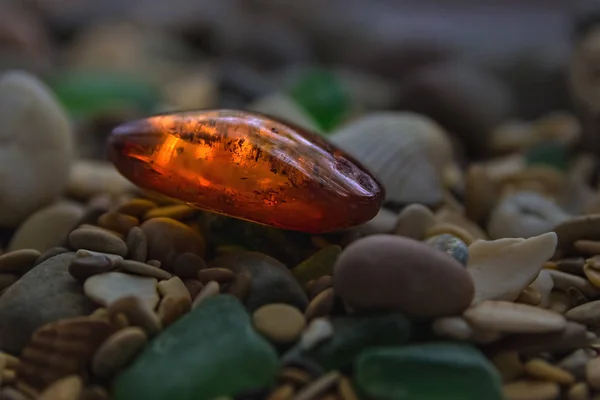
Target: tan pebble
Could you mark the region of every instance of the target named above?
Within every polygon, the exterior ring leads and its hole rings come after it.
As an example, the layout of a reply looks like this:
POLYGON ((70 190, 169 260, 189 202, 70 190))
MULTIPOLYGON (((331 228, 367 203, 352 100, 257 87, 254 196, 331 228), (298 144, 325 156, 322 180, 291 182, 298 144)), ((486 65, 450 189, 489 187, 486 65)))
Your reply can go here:
POLYGON ((432 327, 435 334, 439 336, 459 340, 466 340, 473 336, 473 330, 465 319, 459 316, 453 317, 444 317, 438 318, 433 322, 432 327))
POLYGON ((560 388, 558 384, 554 382, 534 381, 524 381, 518 381, 505 384, 503 388, 503 392, 506 400, 556 400, 560 393, 560 388))
POLYGON ((117 330, 123 329, 129 326, 129 321, 127 317, 124 313, 116 313, 111 316, 110 321, 111 323, 115 328, 117 330))
POLYGON ((206 268, 208 269, 203 269, 199 271, 197 276, 200 281, 205 284, 210 281, 214 281, 218 282, 222 284, 229 282, 234 279, 234 274, 231 270, 224 268, 206 268))
POLYGON ((306 319, 309 321, 317 317, 320 317, 328 315, 332 312, 335 302, 335 298, 334 289, 331 287, 326 289, 320 293, 314 298, 310 302, 307 307, 304 314, 306 319))
POLYGON ((116 332, 104 341, 98 349, 95 354, 92 361, 92 370, 94 374, 100 377, 108 377, 113 375, 119 371, 124 367, 144 348, 147 343, 147 337, 144 331, 138 327, 127 327, 116 332))
POLYGON ((571 307, 570 302, 570 298, 565 292, 561 291, 554 290, 550 293, 549 300, 549 304, 548 309, 557 313, 563 314, 571 307))
POLYGON ((593 268, 586 264, 583 270, 586 277, 595 287, 600 288, 600 270, 593 268))
POLYGON ((116 236, 100 230, 92 229, 78 228, 69 234, 69 243, 72 248, 77 249, 83 249, 114 254, 124 257, 127 255, 127 247, 125 242, 116 236))
POLYGON ((187 289, 181 278, 176 276, 158 283, 158 290, 162 297, 170 296, 179 297, 183 297, 191 301, 191 298, 187 289))
POLYGON ((177 297, 169 295, 164 297, 158 307, 157 313, 164 327, 168 326, 184 315, 191 310, 191 302, 189 298, 183 297, 177 297))
POLYGON ((577 240, 574 244, 575 249, 579 252, 583 254, 592 256, 600 254, 600 241, 592 240, 577 240))
POLYGON ((278 376, 278 380, 284 382, 291 383, 297 386, 303 386, 309 383, 313 380, 313 376, 309 373, 302 369, 288 366, 281 369, 278 376))
POLYGON ((447 223, 440 223, 442 224, 437 224, 427 230, 425 234, 425 238, 429 238, 437 235, 444 234, 450 234, 457 237, 465 243, 465 244, 470 245, 474 240, 471 234, 464 229, 460 227, 447 223))
POLYGON ((91 318, 99 319, 100 320, 109 321, 110 318, 107 309, 103 307, 100 307, 96 309, 89 315, 91 318))
POLYGON ((541 294, 535 289, 530 286, 523 290, 519 296, 514 302, 531 305, 535 306, 540 305, 542 298, 541 294))
POLYGON ((588 386, 585 382, 579 382, 569 388, 567 396, 567 400, 588 400, 590 396, 590 390, 588 386))
POLYGON ((588 383, 592 389, 596 390, 600 390, 600 357, 596 357, 589 361, 586 366, 585 376, 588 383))
POLYGON ((16 275, 7 273, 0 273, 0 290, 7 288, 17 281, 20 278, 16 275))
POLYGON ((595 256, 588 258, 584 260, 583 258, 578 258, 578 260, 581 260, 582 267, 582 269, 584 264, 589 264, 591 268, 600 269, 600 255, 595 255, 595 256))
POLYGON ((150 210, 157 207, 156 203, 150 200, 138 198, 128 201, 115 207, 112 211, 128 215, 139 218, 146 214, 150 210))
POLYGON ((504 382, 508 382, 513 380, 517 378, 523 374, 524 370, 524 366, 520 359, 519 354, 515 351, 504 351, 495 355, 492 359, 492 361, 500 373, 504 382))
POLYGON ((279 386, 272 390, 272 391, 267 398, 267 400, 290 400, 294 394, 295 390, 294 386, 290 384, 284 384, 279 386))
POLYGON ((85 223, 87 224, 81 224, 76 228, 79 229, 88 229, 103 232, 117 237, 122 240, 124 239, 124 235, 118 232, 104 228, 101 227, 96 225, 85 223))
POLYGON ((119 255, 107 253, 99 252, 83 249, 79 249, 76 253, 76 257, 79 258, 94 257, 103 256, 108 258, 115 267, 119 261, 123 260, 123 257, 119 255))
POLYGON ((0 400, 31 400, 31 397, 16 389, 12 387, 4 387, 0 392, 0 400))
POLYGON ((333 286, 333 279, 331 275, 324 275, 316 280, 310 291, 308 291, 309 297, 311 299, 315 297, 323 291, 328 288, 329 288, 333 286))
POLYGON ((55 256, 56 255, 62 254, 70 251, 69 249, 62 247, 54 247, 49 249, 40 255, 36 260, 34 265, 37 265, 50 258, 55 256))
POLYGON ((353 385, 350 379, 342 375, 338 383, 338 391, 341 396, 342 400, 360 400, 356 393, 354 389, 353 385))
POLYGON ((341 374, 337 371, 332 371, 324 375, 323 375, 301 389, 292 400, 311 400, 315 398, 324 393, 337 384, 340 378, 341 378, 341 374))
POLYGON ((154 208, 146 212, 143 217, 143 221, 155 218, 170 218, 181 221, 186 219, 196 214, 199 210, 195 208, 185 205, 170 205, 166 206, 154 208))
POLYGON ((190 294, 190 298, 194 299, 198 294, 204 286, 199 280, 193 279, 183 279, 183 282, 188 290, 190 294))
POLYGON ((307 350, 312 348, 323 341, 333 336, 334 332, 334 328, 332 322, 325 318, 316 318, 311 321, 306 329, 302 333, 300 340, 300 345, 302 349, 307 350))
POLYGON ((418 240, 422 240, 425 236, 425 232, 435 224, 434 216, 430 209, 420 204, 411 204, 403 209, 398 216, 394 234, 418 240))
POLYGON ((114 212, 108 212, 103 214, 99 217, 97 222, 100 227, 126 235, 133 227, 139 226, 139 220, 135 217, 128 215, 120 213, 114 212))
POLYGON ((42 392, 38 398, 38 400, 78 400, 79 397, 83 388, 82 378, 76 375, 72 375, 60 379, 53 383, 42 392))
POLYGON ((153 266, 157 268, 161 268, 162 264, 160 261, 156 260, 148 260, 146 263, 149 265, 153 266))
POLYGON ((483 329, 476 327, 472 327, 473 331, 472 335, 469 340, 475 343, 480 344, 489 344, 497 341, 501 339, 504 335, 504 334, 498 331, 489 330, 483 329))
POLYGON ((490 301, 488 300, 466 310, 463 315, 470 324, 481 329, 511 333, 535 333, 554 332, 563 330, 567 326, 567 321, 563 316, 553 312, 524 304, 520 304, 503 301, 490 301))
POLYGON ((212 281, 206 284, 194 299, 192 303, 192 308, 193 308, 201 304, 205 300, 210 297, 220 294, 220 286, 218 282, 212 281))
POLYGON ((137 226, 135 226, 127 233, 126 243, 128 250, 127 258, 134 261, 145 262, 147 258, 147 241, 146 236, 143 230, 137 226))
POLYGON ((300 311, 296 308, 287 304, 281 303, 271 303, 263 306, 254 311, 252 318, 255 329, 271 341, 275 343, 289 343, 298 339, 306 324, 306 320, 300 311))
POLYGON ((160 320, 156 313, 152 310, 143 302, 138 298, 134 296, 128 296, 120 299, 112 303, 108 308, 108 312, 111 317, 122 313, 126 316, 130 324, 142 328, 150 338, 156 334, 163 328, 160 320))
POLYGON ((585 278, 560 271, 554 270, 547 270, 551 275, 553 279, 554 284, 554 288, 561 290, 565 292, 571 287, 575 288, 582 292, 586 297, 591 298, 596 298, 600 296, 600 289, 592 284, 585 278))
POLYGON ((171 274, 164 270, 150 265, 146 263, 141 262, 132 260, 122 260, 116 265, 120 270, 125 272, 143 276, 153 277, 159 280, 165 280, 171 278, 171 274))
POLYGON ((41 253, 37 250, 31 249, 23 249, 21 250, 17 250, 0 255, 0 273, 13 273, 19 275, 23 275, 33 267, 36 261, 40 257, 41 253))
POLYGON ((203 258, 196 254, 187 252, 189 253, 184 253, 178 256, 173 265, 173 273, 183 279, 186 278, 190 278, 197 279, 199 271, 207 268, 206 263, 203 258))
POLYGON ((569 372, 559 367, 553 365, 542 359, 538 358, 536 359, 531 359, 525 363, 524 367, 527 374, 534 378, 556 382, 563 385, 570 385, 575 383, 575 377, 569 372))
POLYGON ((245 300, 249 293, 251 287, 252 281, 252 277, 248 271, 243 271, 236 274, 233 280, 227 288, 227 293, 231 294, 238 298, 241 302, 245 301, 245 300))
POLYGON ((589 325, 593 325, 595 326, 600 325, 600 300, 594 301, 582 304, 569 310, 564 314, 567 319, 577 322, 589 325))

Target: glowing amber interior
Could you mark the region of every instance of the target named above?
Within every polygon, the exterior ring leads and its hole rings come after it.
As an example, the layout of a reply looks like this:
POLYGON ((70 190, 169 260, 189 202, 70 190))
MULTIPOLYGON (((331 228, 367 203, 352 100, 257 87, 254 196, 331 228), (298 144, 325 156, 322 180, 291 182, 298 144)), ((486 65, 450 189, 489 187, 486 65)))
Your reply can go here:
POLYGON ((330 231, 366 222, 377 214, 384 197, 383 188, 366 170, 350 157, 315 135, 259 114, 230 110, 212 110, 161 115, 126 123, 114 129, 109 140, 109 157, 123 175, 142 188, 175 198, 203 209, 277 227, 314 233, 330 231))

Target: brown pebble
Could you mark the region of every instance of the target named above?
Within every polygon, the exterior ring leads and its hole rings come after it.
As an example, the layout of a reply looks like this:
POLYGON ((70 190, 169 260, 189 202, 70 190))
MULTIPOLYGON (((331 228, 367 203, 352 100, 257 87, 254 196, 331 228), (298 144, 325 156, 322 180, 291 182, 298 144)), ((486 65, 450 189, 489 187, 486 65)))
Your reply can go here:
POLYGON ((341 396, 343 400, 359 400, 359 399, 349 378, 342 376, 338 383, 338 391, 341 396))
POLYGON ((147 345, 147 337, 144 331, 138 327, 127 327, 116 332, 104 341, 94 355, 92 362, 92 370, 94 374, 100 377, 109 377, 120 371, 124 367, 147 345))
POLYGON ((164 297, 170 296, 177 297, 183 297, 187 299, 191 302, 191 298, 187 289, 187 288, 183 282, 179 277, 175 276, 167 280, 164 280, 158 283, 157 287, 160 294, 164 297))
POLYGON ((194 299, 198 294, 204 286, 199 280, 195 279, 183 279, 183 282, 187 289, 190 294, 190 298, 194 299))
POLYGON ((119 269, 125 272, 138 275, 152 277, 156 278, 159 280, 165 280, 171 278, 171 274, 166 271, 143 262, 136 261, 132 260, 122 260, 116 265, 119 269))
POLYGON ((35 265, 37 265, 48 259, 57 255, 69 252, 70 250, 66 248, 62 247, 54 247, 49 249, 40 255, 36 260, 34 264, 35 265))
POLYGON ((294 398, 294 400, 312 400, 316 398, 320 395, 324 393, 337 384, 341 376, 338 371, 332 371, 318 378, 300 390, 294 398))
POLYGON ((112 211, 117 212, 139 218, 146 214, 148 211, 159 206, 156 203, 150 200, 138 198, 128 201, 115 207, 112 211))
POLYGON ((248 271, 243 271, 237 274, 236 274, 233 280, 230 284, 227 289, 227 293, 231 294, 236 297, 243 302, 246 298, 249 293, 251 287, 252 281, 252 277, 248 271))
POLYGON ((169 205, 166 206, 154 208, 145 213, 143 217, 144 221, 154 218, 169 218, 180 221, 188 218, 199 212, 199 210, 195 208, 185 205, 169 205))
POLYGON ((560 395, 560 387, 556 382, 526 380, 522 380, 505 384, 503 388, 503 392, 506 400, 554 400, 560 395))
POLYGON ((293 386, 289 384, 284 384, 274 388, 266 399, 269 400, 290 400, 294 394, 295 390, 293 386))
POLYGON ((324 290, 311 300, 304 313, 306 320, 310 321, 315 318, 324 316, 328 315, 332 312, 335 302, 335 298, 334 289, 331 287, 324 290))
POLYGON ((326 289, 333 286, 333 280, 331 275, 324 275, 315 281, 313 286, 309 292, 309 298, 313 298, 326 289))
POLYGON ((560 271, 554 270, 548 270, 548 273, 552 276, 554 284, 554 289, 563 290, 561 291, 567 292, 570 287, 574 287, 583 293, 587 298, 596 298, 600 297, 600 289, 596 287, 585 278, 560 271))
POLYGON ((0 290, 2 290, 10 286, 18 280, 20 278, 16 275, 7 273, 0 273, 0 290))
POLYGON ((127 247, 124 241, 116 236, 104 231, 94 229, 78 228, 69 234, 69 243, 72 248, 77 249, 83 249, 114 254, 124 257, 127 255, 127 247))
POLYGON ((162 264, 161 261, 156 260, 152 259, 154 260, 148 260, 146 263, 149 265, 153 266, 157 268, 161 268, 162 264))
POLYGON ((124 313, 117 313, 110 316, 110 324, 114 326, 116 330, 120 330, 125 328, 129 326, 129 321, 127 317, 124 313))
POLYGON ((110 304, 108 311, 111 316, 121 313, 125 314, 130 324, 142 328, 150 338, 151 337, 158 333, 163 328, 159 318, 156 313, 152 310, 141 300, 137 297, 133 296, 129 296, 117 300, 110 304))
POLYGON ((199 271, 197 276, 200 281, 205 284, 210 281, 215 281, 221 284, 227 283, 234 279, 234 274, 231 270, 224 268, 208 268, 199 271))
POLYGON ((494 345, 500 349, 507 350, 514 350, 522 354, 533 354, 545 351, 567 351, 587 346, 589 342, 587 335, 587 330, 585 326, 574 322, 568 322, 566 328, 561 331, 557 332, 542 334, 517 334, 509 336, 494 345))
POLYGON ((147 259, 147 254, 148 248, 146 236, 143 230, 137 226, 135 226, 127 233, 126 243, 128 250, 127 258, 134 261, 145 262, 147 259))
POLYGON ((185 314, 190 311, 191 307, 191 301, 187 297, 167 295, 161 301, 158 307, 157 313, 159 317, 162 322, 163 326, 167 327, 185 314))
POLYGON ((525 363, 524 368, 525 372, 532 377, 537 379, 551 381, 564 385, 571 385, 575 383, 575 377, 569 372, 559 367, 555 366, 544 360, 539 358, 529 360, 525 363))
POLYGON ((15 388, 11 387, 4 387, 0 392, 0 400, 31 400, 31 397, 19 391, 15 388))
POLYGON ((19 275, 23 275, 33 267, 36 261, 42 254, 37 250, 31 249, 22 249, 13 251, 0 255, 0 273, 11 273, 19 275))
POLYGON ((135 217, 126 214, 115 212, 108 212, 103 214, 99 217, 97 222, 100 227, 127 235, 130 230, 134 227, 139 226, 139 220, 135 217))
POLYGON ((575 249, 579 252, 585 255, 590 255, 592 256, 600 254, 600 241, 590 240, 577 240, 574 244, 575 249))
POLYGON ((586 261, 583 257, 573 257, 569 258, 561 259, 556 262, 556 269, 563 272, 576 275, 583 276, 583 268, 586 261))
POLYGON ((269 340, 275 343, 289 343, 298 339, 303 330, 306 325, 306 319, 298 309, 290 305, 282 303, 273 303, 262 306, 253 312, 252 319, 255 329, 269 340))
POLYGON ((187 252, 189 253, 184 253, 178 256, 173 265, 173 273, 181 278, 197 278, 199 271, 207 268, 206 263, 203 258, 196 254, 187 252))
POLYGON ((78 281, 82 283, 91 276, 108 272, 114 269, 114 264, 107 256, 90 256, 92 257, 74 258, 69 267, 69 274, 78 281))
POLYGON ((83 382, 80 376, 72 375, 60 379, 53 383, 42 392, 38 398, 38 400, 78 400, 83 388, 83 382))
POLYGON ((301 369, 293 367, 283 367, 279 373, 278 379, 283 382, 288 382, 293 384, 297 386, 303 386, 307 384, 313 380, 313 376, 307 372, 301 369))
POLYGON ((194 299, 192 303, 192 308, 193 308, 201 304, 205 300, 220 293, 220 287, 219 283, 215 281, 211 281, 206 284, 194 299))

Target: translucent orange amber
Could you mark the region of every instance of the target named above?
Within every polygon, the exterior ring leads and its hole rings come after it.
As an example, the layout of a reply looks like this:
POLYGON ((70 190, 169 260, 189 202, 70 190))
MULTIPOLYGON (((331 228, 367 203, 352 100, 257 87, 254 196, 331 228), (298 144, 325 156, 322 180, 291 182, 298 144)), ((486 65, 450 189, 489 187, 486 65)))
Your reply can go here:
POLYGON ((259 114, 233 110, 210 110, 160 115, 123 124, 114 129, 109 140, 109 157, 123 175, 142 188, 174 198, 203 209, 238 218, 286 229, 315 233, 332 231, 366 222, 376 215, 384 198, 384 190, 380 183, 356 161, 324 140, 319 136, 259 114))

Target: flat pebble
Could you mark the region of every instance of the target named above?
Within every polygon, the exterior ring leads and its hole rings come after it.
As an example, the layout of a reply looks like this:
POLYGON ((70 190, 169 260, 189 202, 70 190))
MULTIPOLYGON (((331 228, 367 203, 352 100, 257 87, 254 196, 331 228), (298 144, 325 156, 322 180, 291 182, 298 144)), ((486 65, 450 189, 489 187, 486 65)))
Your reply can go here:
POLYGON ((205 284, 210 281, 215 281, 221 284, 227 283, 233 280, 234 276, 235 276, 234 272, 226 268, 208 268, 198 271, 197 277, 201 282, 205 284))
POLYGON ((347 247, 338 258, 334 267, 333 281, 336 294, 342 298, 350 307, 366 310, 383 309, 397 310, 416 317, 435 317, 455 315, 463 311, 472 302, 474 291, 473 281, 462 265, 451 257, 423 243, 403 237, 391 235, 373 235, 354 242, 347 247))
POLYGON ((503 391, 506 400, 554 400, 560 395, 560 388, 558 384, 554 382, 527 380, 523 380, 504 384, 503 391))
POLYGON ((102 255, 93 256, 74 259, 69 266, 69 272, 71 276, 82 283, 87 279, 92 276, 108 272, 115 269, 115 263, 107 257, 102 255))
POLYGON ((467 170, 465 178, 465 213, 468 218, 477 223, 484 221, 491 211, 497 200, 497 189, 495 184, 490 177, 485 166, 481 164, 472 163, 467 170))
POLYGON ((194 253, 183 253, 176 258, 173 265, 173 273, 181 278, 192 278, 197 279, 199 271, 207 268, 206 263, 203 258, 198 255, 194 253))
POLYGON ((92 362, 92 370, 94 374, 100 377, 108 377, 113 375, 118 372, 128 364, 145 346, 148 340, 145 332, 140 327, 127 327, 116 332, 102 343, 94 355, 92 362))
POLYGON ((117 265, 120 270, 125 272, 143 276, 153 277, 159 280, 171 279, 171 274, 164 270, 150 265, 143 262, 136 261, 132 260, 121 260, 117 265))
POLYGON ((120 298, 109 305, 108 310, 109 315, 112 317, 120 313, 125 314, 130 324, 142 328, 150 338, 155 335, 163 328, 161 322, 156 313, 144 302, 139 297, 133 296, 126 296, 120 298))
POLYGON ((586 368, 585 374, 586 380, 592 389, 596 390, 600 390, 600 357, 596 357, 591 360, 587 363, 586 368))
POLYGON ((583 272, 583 268, 587 261, 582 257, 571 257, 569 258, 564 258, 556 261, 556 270, 560 271, 575 275, 584 276, 583 272))
POLYGON ((298 339, 306 324, 306 320, 300 311, 296 308, 287 304, 279 303, 272 303, 259 308, 252 314, 252 319, 255 329, 271 341, 275 343, 291 343, 298 339))
POLYGON ((158 290, 162 297, 167 297, 165 296, 181 297, 185 298, 191 301, 191 298, 187 289, 187 288, 183 282, 179 277, 175 276, 167 280, 164 280, 158 283, 158 290))
POLYGON ((575 377, 569 372, 559 367, 555 366, 544 360, 539 358, 529 360, 525 363, 524 368, 525 372, 530 376, 537 379, 556 382, 562 385, 571 385, 575 383, 575 377))
POLYGON ((157 310, 157 313, 164 327, 167 327, 191 310, 191 301, 189 297, 168 295, 161 300, 157 310))
POLYGON ((525 355, 536 354, 546 351, 570 351, 579 348, 588 346, 591 343, 585 326, 574 322, 568 322, 566 328, 559 331, 547 333, 533 333, 515 334, 507 336, 493 345, 502 350, 515 350, 525 355))
POLYGON ((432 227, 435 223, 434 215, 428 207, 420 204, 410 204, 399 213, 394 233, 398 235, 421 241, 425 236, 425 232, 432 227))
POLYGON ((125 257, 127 254, 127 247, 124 241, 118 237, 104 231, 93 229, 79 228, 69 233, 69 245, 76 250, 79 249, 85 249, 100 252, 109 253, 125 257))
POLYGON ((326 289, 333 286, 333 279, 331 275, 324 275, 316 280, 310 289, 306 288, 309 294, 309 298, 313 298, 326 289))
POLYGON ((154 218, 168 218, 176 220, 183 220, 192 216, 200 211, 193 207, 185 205, 168 205, 170 206, 157 207, 147 211, 144 215, 143 218, 144 221, 154 218))
POLYGON ((83 382, 80 376, 74 375, 68 376, 58 380, 53 383, 44 390, 37 399, 40 400, 78 400, 83 388, 83 382))
POLYGON ((149 211, 154 208, 159 206, 153 201, 146 199, 139 198, 135 198, 119 205, 115 207, 112 211, 128 215, 135 217, 139 219, 149 211))
POLYGON ((450 338, 458 340, 465 340, 471 338, 473 335, 473 330, 467 321, 462 316, 456 316, 452 317, 441 317, 433 321, 432 328, 435 334, 441 337, 450 338))
POLYGON ((119 272, 109 272, 102 274, 93 276, 87 279, 84 284, 84 293, 90 298, 100 304, 108 307, 113 302, 123 297, 132 295, 138 297, 153 310, 159 300, 157 289, 157 282, 156 278, 145 277, 126 274, 119 272))
POLYGON ((551 276, 554 284, 554 288, 567 292, 572 287, 578 289, 582 294, 591 299, 600 297, 600 289, 592 284, 586 279, 581 277, 560 271, 554 270, 548 270, 548 272, 551 276))
POLYGON ((600 241, 594 240, 578 240, 574 243, 574 247, 576 251, 582 254, 592 256, 600 254, 600 241))
POLYGON ((93 224, 88 223, 85 223, 78 225, 77 229, 87 229, 99 231, 105 233, 107 233, 120 239, 123 240, 125 239, 125 236, 119 232, 100 227, 100 226, 93 224))
POLYGON ((328 319, 324 318, 317 318, 312 320, 306 329, 302 333, 300 340, 300 345, 304 350, 308 350, 314 347, 318 344, 331 337, 334 335, 334 328, 332 323, 328 319))
POLYGON ((216 281, 212 281, 207 283, 193 300, 192 304, 192 308, 199 306, 203 302, 207 299, 216 295, 220 294, 220 285, 216 281))
POLYGON ((0 273, 12 273, 22 275, 31 269, 41 254, 38 250, 32 249, 22 249, 13 251, 0 255, 0 273))
POLYGON ((504 382, 511 381, 517 378, 523 374, 524 370, 524 366, 517 351, 505 351, 497 354, 492 358, 492 361, 500 373, 502 377, 504 382))
POLYGON ((566 327, 567 321, 563 316, 553 312, 528 305, 513 303, 505 301, 495 301, 489 300, 478 304, 464 312, 465 319, 471 324, 482 329, 498 331, 509 333, 540 333, 561 331, 566 327))
POLYGON ((519 295, 515 302, 525 304, 537 306, 541 303, 541 294, 535 289, 530 286, 522 291, 519 295))
POLYGON ((312 299, 309 303, 304 313, 304 315, 309 322, 315 318, 330 315, 333 309, 335 302, 335 298, 334 289, 330 287, 324 290, 312 299))
POLYGON ((584 324, 589 325, 596 326, 594 327, 600 326, 600 300, 596 300, 580 305, 569 310, 564 314, 567 319, 584 324))

